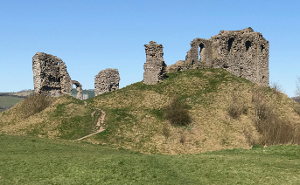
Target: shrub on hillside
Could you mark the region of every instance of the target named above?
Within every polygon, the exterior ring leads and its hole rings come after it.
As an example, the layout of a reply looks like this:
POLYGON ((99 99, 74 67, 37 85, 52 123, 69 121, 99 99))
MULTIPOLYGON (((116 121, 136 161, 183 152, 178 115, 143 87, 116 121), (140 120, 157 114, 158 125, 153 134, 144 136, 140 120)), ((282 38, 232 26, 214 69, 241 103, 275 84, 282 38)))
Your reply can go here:
POLYGON ((247 114, 248 109, 245 105, 245 103, 240 101, 238 97, 236 89, 235 88, 232 94, 232 100, 228 107, 227 111, 230 116, 234 119, 238 119, 242 114, 247 114))
POLYGON ((173 125, 183 126, 187 125, 191 123, 191 118, 188 112, 187 106, 186 103, 185 103, 181 101, 177 98, 174 98, 170 104, 165 109, 165 118, 173 125))
POLYGON ((263 89, 257 89, 253 91, 252 98, 252 102, 254 103, 255 117, 256 117, 255 121, 255 125, 256 129, 260 134, 261 137, 257 144, 264 145, 269 145, 286 144, 291 143, 296 144, 300 144, 300 135, 297 127, 287 120, 280 117, 276 112, 275 107, 266 104, 266 98, 263 89))
POLYGON ((180 142, 183 146, 184 144, 185 143, 187 139, 185 133, 182 133, 180 136, 180 142))
POLYGON ((281 85, 280 86, 279 82, 272 82, 271 84, 271 88, 274 95, 277 95, 278 99, 280 97, 281 93, 283 93, 284 92, 281 85))
POLYGON ((171 131, 168 125, 166 124, 164 124, 163 127, 162 132, 165 137, 165 138, 169 138, 171 135, 171 131))
POLYGON ((24 117, 25 118, 27 118, 37 113, 42 111, 48 107, 49 107, 51 103, 51 99, 44 94, 41 94, 37 95, 31 96, 26 99, 22 102, 22 109, 24 117))
POLYGON ((261 137, 259 144, 266 145, 271 145, 284 144, 295 143, 293 142, 299 139, 295 138, 296 135, 294 126, 289 122, 289 121, 281 119, 276 114, 272 113, 270 113, 265 120, 258 119, 255 124, 257 131, 260 133, 261 137))
POLYGON ((234 119, 238 119, 242 114, 247 112, 247 108, 243 105, 245 104, 239 103, 238 102, 236 103, 232 102, 229 106, 227 110, 228 114, 234 119))

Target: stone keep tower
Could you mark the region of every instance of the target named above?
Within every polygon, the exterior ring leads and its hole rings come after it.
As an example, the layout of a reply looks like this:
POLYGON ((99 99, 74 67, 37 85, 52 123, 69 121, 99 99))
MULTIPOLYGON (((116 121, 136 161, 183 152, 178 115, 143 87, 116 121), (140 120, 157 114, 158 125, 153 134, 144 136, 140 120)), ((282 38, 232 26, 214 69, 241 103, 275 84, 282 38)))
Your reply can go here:
POLYGON ((156 42, 152 41, 150 41, 149 44, 145 44, 146 60, 146 62, 144 64, 144 69, 143 82, 148 85, 156 84, 162 81, 165 77, 166 64, 165 63, 163 59, 163 48, 162 44, 156 44, 156 42))
POLYGON ((269 85, 269 42, 258 32, 254 32, 252 28, 249 27, 243 30, 233 31, 220 31, 218 35, 214 36, 207 40, 198 38, 194 39, 191 43, 191 48, 188 53, 186 58, 191 64, 192 62, 194 68, 204 67, 205 68, 223 68, 227 70, 236 76, 243 77, 255 83, 261 84, 265 86, 269 85))
POLYGON ((168 66, 168 71, 170 72, 187 70, 193 68, 222 68, 237 76, 245 78, 255 83, 261 84, 265 86, 269 86, 269 42, 258 32, 254 32, 252 28, 250 27, 245 29, 234 31, 220 31, 219 34, 208 39, 195 38, 191 43, 191 48, 188 52, 185 60, 181 60, 170 66, 168 66))
POLYGON ((78 99, 82 99, 82 87, 79 82, 75 80, 71 80, 65 64, 61 59, 55 56, 41 52, 38 52, 33 56, 32 61, 33 78, 34 86, 34 93, 37 94, 45 93, 49 96, 57 97, 65 94, 70 95, 72 94, 72 87, 75 83, 78 92, 77 97, 78 99))
POLYGON ((119 84, 120 78, 119 74, 118 69, 113 69, 107 68, 109 69, 101 70, 95 77, 95 96, 97 96, 97 95, 112 91, 119 89, 119 84))

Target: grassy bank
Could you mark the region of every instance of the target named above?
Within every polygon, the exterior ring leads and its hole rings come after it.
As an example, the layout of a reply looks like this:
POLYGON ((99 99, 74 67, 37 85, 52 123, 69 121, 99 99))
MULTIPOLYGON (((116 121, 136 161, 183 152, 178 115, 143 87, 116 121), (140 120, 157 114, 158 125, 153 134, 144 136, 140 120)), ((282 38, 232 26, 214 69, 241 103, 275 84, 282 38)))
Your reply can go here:
POLYGON ((258 147, 254 149, 237 149, 203 153, 199 154, 173 155, 147 155, 132 151, 104 146, 60 140, 43 139, 34 137, 0 135, 0 141, 1 145, 0 152, 0 184, 165 184, 265 184, 296 184, 300 182, 299 170, 300 166, 300 156, 299 158, 300 147, 289 145, 274 146, 266 148, 258 147))

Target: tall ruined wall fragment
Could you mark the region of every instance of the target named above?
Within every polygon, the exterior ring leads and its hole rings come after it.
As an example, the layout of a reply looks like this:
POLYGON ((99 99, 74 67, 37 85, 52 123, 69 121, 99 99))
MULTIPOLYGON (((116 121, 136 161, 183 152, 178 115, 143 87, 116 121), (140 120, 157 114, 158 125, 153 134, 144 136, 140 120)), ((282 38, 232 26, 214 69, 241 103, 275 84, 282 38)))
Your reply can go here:
POLYGON ((163 48, 162 44, 156 44, 156 42, 152 41, 150 41, 149 44, 145 44, 146 60, 146 62, 144 64, 144 69, 143 82, 148 85, 156 84, 162 81, 165 77, 166 65, 163 59, 163 48))
POLYGON ((107 68, 109 69, 101 70, 95 77, 95 96, 97 96, 97 95, 112 91, 119 89, 119 85, 120 77, 118 70, 119 69, 113 69, 107 68))
POLYGON ((265 86, 269 86, 269 42, 258 32, 254 32, 252 28, 249 27, 245 29, 234 31, 220 31, 218 35, 213 36, 209 39, 204 39, 196 38, 191 43, 191 48, 188 52, 185 61, 180 61, 169 67, 169 73, 178 70, 185 70, 191 68, 222 68, 237 76, 245 78, 255 83, 261 84, 265 86), (177 67, 180 65, 184 65, 188 67, 177 67))
POLYGON ((56 97, 65 94, 71 95, 72 85, 71 79, 67 71, 65 63, 59 58, 55 56, 41 52, 38 52, 33 56, 32 61, 33 78, 34 84, 34 93, 37 94, 46 93, 48 96, 52 96, 56 97))

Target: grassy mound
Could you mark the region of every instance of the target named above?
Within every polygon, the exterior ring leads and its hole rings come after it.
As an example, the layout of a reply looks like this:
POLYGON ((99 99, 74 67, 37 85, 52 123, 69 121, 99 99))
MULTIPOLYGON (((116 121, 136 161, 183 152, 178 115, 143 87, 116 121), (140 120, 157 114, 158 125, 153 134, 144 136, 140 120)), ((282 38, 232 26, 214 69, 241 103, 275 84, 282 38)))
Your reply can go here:
POLYGON ((146 153, 159 153, 170 154, 191 153, 234 148, 251 148, 254 144, 269 145, 287 143, 300 143, 299 126, 300 118, 298 113, 300 109, 298 104, 283 94, 278 92, 271 88, 263 88, 244 79, 237 77, 222 69, 203 69, 201 70, 190 70, 182 72, 170 73, 165 81, 156 85, 146 85, 141 82, 135 83, 126 87, 113 92, 103 94, 85 101, 81 101, 69 96, 53 98, 53 103, 43 111, 26 118, 20 114, 23 101, 10 110, 0 114, 0 129, 2 133, 11 134, 25 134, 74 140, 99 130, 99 120, 105 111, 104 123, 100 125, 106 130, 84 140, 93 143, 114 145, 146 153), (174 124, 167 115, 170 108, 174 108, 175 115, 183 113, 190 118, 187 124, 174 124), (174 98, 181 105, 182 111, 178 111, 174 103, 174 98))

